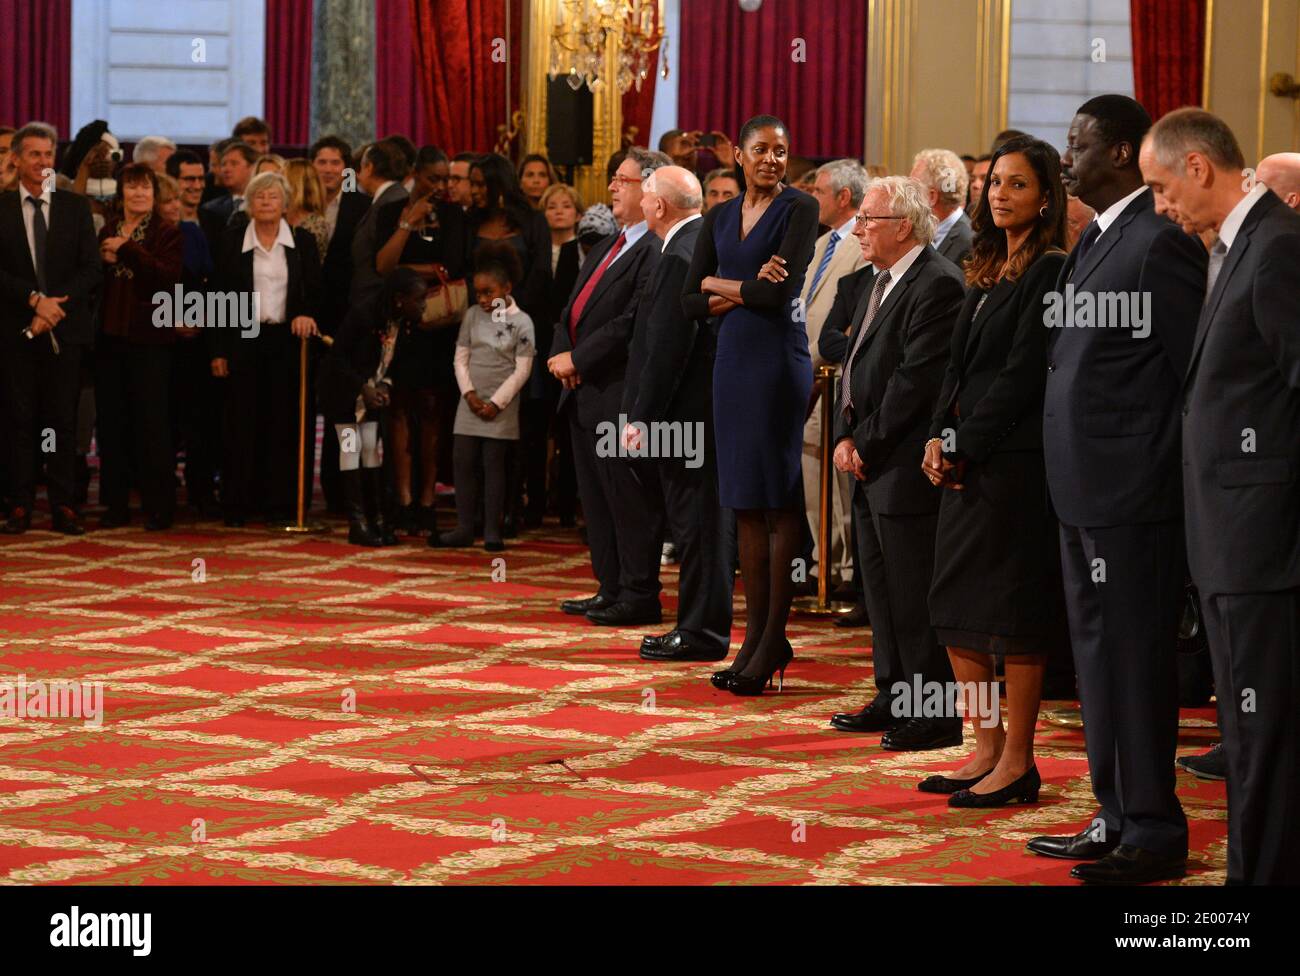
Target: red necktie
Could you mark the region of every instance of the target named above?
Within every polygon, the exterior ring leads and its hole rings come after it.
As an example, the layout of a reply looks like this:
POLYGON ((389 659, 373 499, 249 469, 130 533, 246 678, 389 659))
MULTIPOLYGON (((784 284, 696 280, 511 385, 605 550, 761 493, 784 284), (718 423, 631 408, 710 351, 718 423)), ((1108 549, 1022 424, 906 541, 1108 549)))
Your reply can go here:
POLYGON ((576 336, 577 324, 586 305, 602 276, 618 254, 626 242, 625 232, 621 232, 607 255, 586 283, 575 300, 571 309, 569 325, 569 333, 572 346, 576 346, 576 336))

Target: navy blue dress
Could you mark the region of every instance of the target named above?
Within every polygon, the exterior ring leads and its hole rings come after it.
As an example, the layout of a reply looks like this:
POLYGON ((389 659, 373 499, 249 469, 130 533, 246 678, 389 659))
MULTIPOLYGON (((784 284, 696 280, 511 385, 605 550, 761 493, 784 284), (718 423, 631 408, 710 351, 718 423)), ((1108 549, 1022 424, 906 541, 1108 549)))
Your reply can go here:
POLYGON ((707 275, 740 281, 743 303, 720 318, 713 378, 713 409, 721 506, 733 509, 788 509, 801 506, 801 462, 803 431, 814 377, 800 298, 805 272, 813 254, 818 228, 818 206, 814 197, 788 186, 773 200, 743 241, 740 236, 742 195, 710 210, 705 216, 684 289, 683 306, 689 318, 708 319, 708 297, 699 288, 707 275), (784 257, 789 275, 780 285, 755 279, 760 269, 774 254, 784 257))

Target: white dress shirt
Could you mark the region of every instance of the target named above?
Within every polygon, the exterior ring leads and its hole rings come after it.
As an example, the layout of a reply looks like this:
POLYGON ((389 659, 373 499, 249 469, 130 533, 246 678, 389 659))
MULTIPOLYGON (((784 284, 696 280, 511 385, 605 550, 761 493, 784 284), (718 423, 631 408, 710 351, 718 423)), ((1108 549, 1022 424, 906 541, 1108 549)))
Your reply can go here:
POLYGON ((1246 217, 1257 202, 1270 192, 1269 188, 1262 183, 1256 182, 1249 193, 1232 209, 1224 220, 1219 230, 1219 240, 1223 242, 1225 249, 1230 251, 1234 241, 1246 217))
POLYGON ((258 318, 261 323, 286 323, 288 280, 289 275, 286 248, 294 247, 292 231, 286 220, 282 219, 276 239, 270 249, 264 248, 257 237, 255 223, 250 222, 245 230, 242 252, 253 251, 253 288, 258 300, 258 318))
MULTIPOLYGON (((34 270, 37 265, 37 260, 34 225, 35 208, 26 201, 33 196, 20 182, 19 187, 20 205, 30 253, 34 270)), ((50 225, 52 193, 48 190, 44 190, 38 197, 43 203, 42 211, 44 215, 47 231, 50 225)))
POLYGON ((937 250, 942 244, 949 232, 961 218, 964 213, 964 208, 957 207, 937 225, 931 244, 937 250))
POLYGON ((325 217, 328 229, 327 240, 327 244, 331 242, 337 226, 341 202, 342 190, 325 206, 325 217))
POLYGON ((702 219, 702 214, 697 213, 686 217, 674 224, 666 233, 661 249, 661 254, 665 251, 673 238, 681 228, 696 220, 702 219))
POLYGON ((876 271, 888 270, 890 274, 890 279, 887 283, 881 296, 881 307, 887 299, 888 296, 918 257, 923 249, 920 244, 914 246, 900 258, 889 269, 883 269, 876 265, 876 271))
POLYGON ((1105 233, 1108 228, 1118 217, 1131 202, 1149 188, 1143 185, 1108 208, 1102 213, 1097 215, 1095 220, 1099 227, 1098 239, 1105 233))

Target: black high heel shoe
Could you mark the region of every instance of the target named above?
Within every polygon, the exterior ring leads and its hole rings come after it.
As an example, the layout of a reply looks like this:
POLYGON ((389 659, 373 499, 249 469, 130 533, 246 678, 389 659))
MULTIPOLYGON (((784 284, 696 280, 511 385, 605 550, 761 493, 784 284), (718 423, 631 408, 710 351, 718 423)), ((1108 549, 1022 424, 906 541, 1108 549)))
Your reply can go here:
POLYGON ((970 808, 984 808, 1004 806, 1014 802, 1036 803, 1041 785, 1041 779, 1035 765, 1031 767, 1027 772, 1006 787, 986 794, 976 794, 965 788, 950 796, 948 803, 949 807, 970 808))
POLYGON ((744 663, 741 662, 741 654, 739 650, 730 667, 713 673, 710 679, 713 686, 719 690, 730 691, 732 679, 743 671, 748 662, 749 658, 745 658, 744 663))
POLYGON ((793 648, 786 639, 782 658, 767 675, 746 676, 738 672, 734 674, 727 689, 736 696, 757 696, 762 694, 766 687, 770 687, 775 676, 778 680, 777 691, 783 690, 783 680, 784 672, 794 656, 793 648))
POLYGON ((972 778, 951 778, 941 775, 932 775, 918 784, 918 790, 923 792, 939 794, 952 794, 965 790, 986 778, 992 770, 991 769, 983 774, 972 778))

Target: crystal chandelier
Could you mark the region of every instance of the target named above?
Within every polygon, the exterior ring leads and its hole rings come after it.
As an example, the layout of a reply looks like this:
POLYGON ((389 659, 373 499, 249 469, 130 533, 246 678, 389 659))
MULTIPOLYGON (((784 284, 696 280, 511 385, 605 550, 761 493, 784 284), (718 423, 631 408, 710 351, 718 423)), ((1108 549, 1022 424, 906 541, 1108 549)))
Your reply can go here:
POLYGON ((552 36, 549 77, 553 80, 562 74, 575 91, 585 83, 593 94, 611 83, 619 93, 627 93, 634 85, 639 92, 652 69, 654 53, 664 46, 662 76, 668 76, 663 23, 662 0, 558 0, 552 36), (607 43, 611 36, 617 41, 617 64, 607 64, 607 43))

